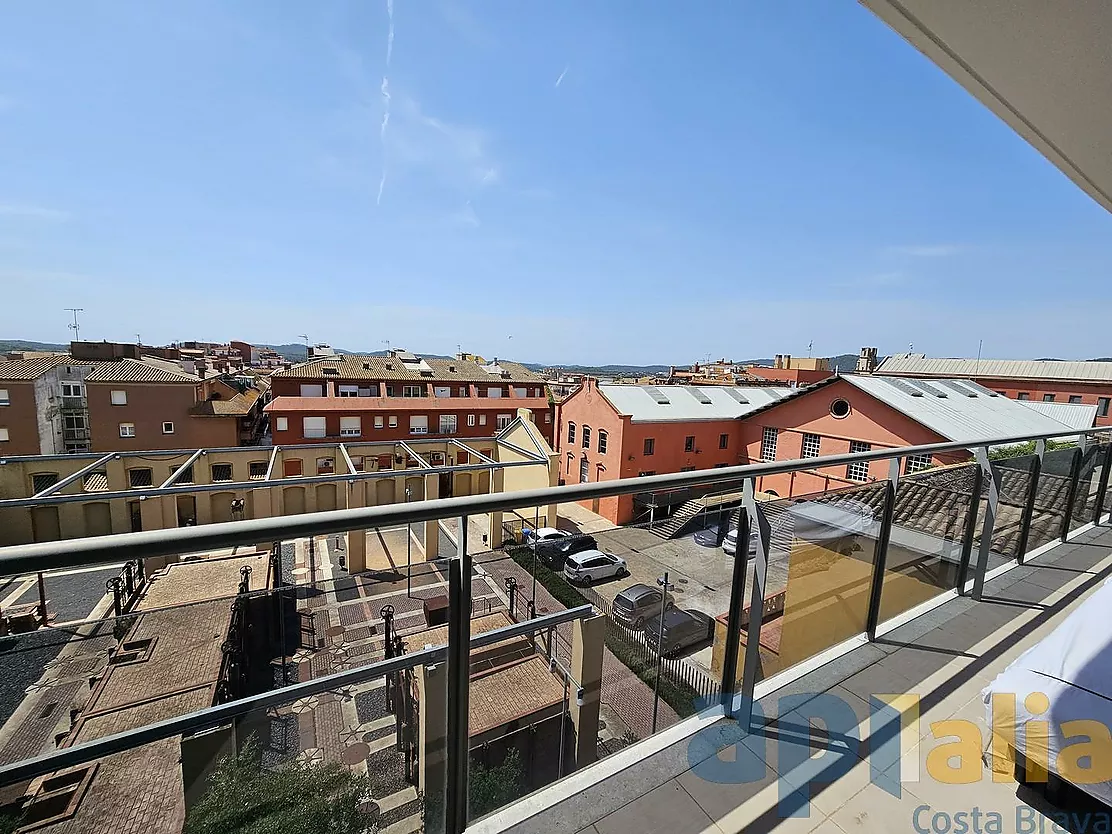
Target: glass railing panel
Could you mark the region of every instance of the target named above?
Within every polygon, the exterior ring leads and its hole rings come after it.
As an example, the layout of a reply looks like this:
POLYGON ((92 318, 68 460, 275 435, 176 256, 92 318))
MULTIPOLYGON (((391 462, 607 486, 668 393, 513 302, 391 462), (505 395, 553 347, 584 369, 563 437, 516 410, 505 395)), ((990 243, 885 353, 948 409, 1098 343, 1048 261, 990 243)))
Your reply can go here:
POLYGON ((1099 437, 1094 437, 1082 454, 1079 469, 1079 476, 1069 526, 1071 532, 1084 525, 1093 522, 1102 467, 1106 459, 1107 443, 1101 443, 1099 437))
POLYGON ((978 465, 973 462, 929 469, 901 477, 898 484, 883 578, 879 622, 884 622, 946 591, 952 590, 957 585, 963 541, 978 465))
POLYGON ((1071 446, 1060 448, 1048 448, 1044 455, 1032 516, 1028 545, 1028 552, 1061 538, 1067 507, 1072 469, 1076 448, 1071 446))
MULTIPOLYGON (((990 451, 990 463, 993 473, 999 484, 999 497, 995 521, 992 532, 992 544, 986 570, 992 570, 1000 565, 1017 559, 1022 542, 1022 531, 1025 520, 1027 502, 1037 456, 1028 452, 1029 445, 990 451)), ((978 513, 979 527, 986 516, 987 489, 978 513)), ((976 565, 980 539, 979 534, 975 541, 975 551, 970 563, 976 565)))

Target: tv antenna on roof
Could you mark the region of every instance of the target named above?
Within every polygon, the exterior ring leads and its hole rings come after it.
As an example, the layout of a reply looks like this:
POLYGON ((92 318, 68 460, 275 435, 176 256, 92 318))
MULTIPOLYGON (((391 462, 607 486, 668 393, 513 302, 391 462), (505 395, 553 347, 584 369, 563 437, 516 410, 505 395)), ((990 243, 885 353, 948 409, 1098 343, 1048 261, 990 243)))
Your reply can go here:
POLYGON ((73 313, 73 322, 67 325, 69 329, 74 330, 74 341, 80 341, 79 332, 80 327, 78 317, 78 313, 83 312, 83 308, 64 308, 68 311, 73 313))

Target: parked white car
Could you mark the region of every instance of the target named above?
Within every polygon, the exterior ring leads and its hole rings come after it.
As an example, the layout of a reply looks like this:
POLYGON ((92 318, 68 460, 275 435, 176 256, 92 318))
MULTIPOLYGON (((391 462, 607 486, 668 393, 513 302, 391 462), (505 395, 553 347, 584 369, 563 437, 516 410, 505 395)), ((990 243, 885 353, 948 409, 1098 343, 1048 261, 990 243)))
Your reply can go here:
POLYGON ((569 582, 586 584, 590 584, 599 580, 627 575, 628 571, 625 560, 617 556, 596 550, 587 550, 568 555, 564 565, 564 575, 569 582))

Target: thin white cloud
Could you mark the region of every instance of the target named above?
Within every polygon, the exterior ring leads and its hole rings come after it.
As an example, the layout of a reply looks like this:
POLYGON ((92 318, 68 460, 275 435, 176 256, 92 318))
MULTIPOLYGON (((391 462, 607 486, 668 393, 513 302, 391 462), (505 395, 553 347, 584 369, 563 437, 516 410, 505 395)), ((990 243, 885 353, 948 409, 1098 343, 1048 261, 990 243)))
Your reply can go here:
POLYGON ((72 216, 69 212, 40 206, 24 204, 0 204, 0 216, 18 217, 59 222, 68 220, 72 216))
POLYGON ((381 174, 376 201, 376 205, 380 206, 387 178, 387 154, 386 150, 387 130, 390 118, 391 102, 391 96, 389 90, 389 75, 395 34, 394 21, 394 5, 393 0, 386 0, 388 20, 387 47, 384 73, 380 87, 380 91, 383 101, 383 114, 380 129, 380 140, 382 156, 381 174))
POLYGON ((561 72, 554 85, 554 88, 559 88, 570 68, 570 65, 567 65, 562 72, 561 72))
POLYGON ((898 246, 889 247, 888 251, 892 253, 914 257, 927 258, 948 257, 958 254, 966 248, 956 244, 931 244, 929 245, 920 245, 898 246))

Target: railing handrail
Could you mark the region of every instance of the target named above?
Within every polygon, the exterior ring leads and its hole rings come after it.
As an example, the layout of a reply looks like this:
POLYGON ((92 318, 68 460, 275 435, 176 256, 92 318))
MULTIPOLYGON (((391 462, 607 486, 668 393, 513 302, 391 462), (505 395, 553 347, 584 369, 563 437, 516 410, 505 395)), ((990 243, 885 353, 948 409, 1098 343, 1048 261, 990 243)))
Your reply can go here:
MULTIPOLYGON (((749 478, 921 454, 931 454, 1021 444, 1032 441, 1112 432, 1109 426, 1086 429, 1064 429, 1059 432, 889 448, 824 457, 749 464, 732 467, 484 495, 460 497, 209 524, 204 525, 0 547, 0 576, 209 550, 226 547, 364 529, 398 526, 463 516, 684 487, 731 482, 749 478)), ((317 476, 326 481, 350 479, 351 475, 317 476)), ((255 481, 240 488, 265 488, 266 482, 255 481)), ((127 493, 131 498, 141 497, 143 489, 127 493)))
MULTIPOLYGON (((215 727, 254 711, 289 704, 306 697, 360 683, 419 666, 443 662, 447 656, 447 645, 422 648, 422 649, 370 664, 213 706, 25 760, 0 766, 0 787, 44 775, 178 735, 215 727)), ((590 604, 572 608, 517 623, 470 637, 470 650, 481 648, 518 636, 531 634, 591 615, 595 610, 590 604)))

